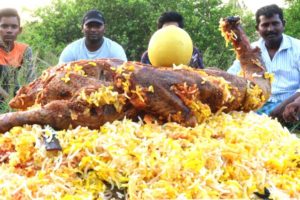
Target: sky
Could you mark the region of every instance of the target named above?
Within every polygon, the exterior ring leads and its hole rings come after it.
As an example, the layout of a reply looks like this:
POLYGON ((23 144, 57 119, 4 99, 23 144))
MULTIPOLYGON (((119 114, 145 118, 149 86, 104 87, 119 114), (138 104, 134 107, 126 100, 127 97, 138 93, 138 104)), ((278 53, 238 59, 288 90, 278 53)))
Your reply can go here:
POLYGON ((284 1, 285 0, 244 0, 244 2, 249 9, 254 13, 256 12, 256 10, 263 6, 272 4, 276 4, 280 7, 284 7, 285 6, 284 1))
POLYGON ((0 8, 7 8, 5 7, 15 8, 17 9, 21 17, 21 24, 22 24, 26 21, 31 19, 30 15, 31 11, 39 7, 47 5, 52 2, 50 1, 52 0, 0 0, 0 8))
MULTIPOLYGON (((21 16, 21 23, 23 23, 31 19, 30 16, 30 12, 38 7, 44 6, 50 4, 52 0, 0 0, 0 8, 8 7, 12 7, 17 9, 21 16)), ((284 0, 244 0, 245 3, 248 8, 254 12, 259 8, 265 5, 271 4, 274 3, 280 6, 280 7, 284 6, 284 0)))

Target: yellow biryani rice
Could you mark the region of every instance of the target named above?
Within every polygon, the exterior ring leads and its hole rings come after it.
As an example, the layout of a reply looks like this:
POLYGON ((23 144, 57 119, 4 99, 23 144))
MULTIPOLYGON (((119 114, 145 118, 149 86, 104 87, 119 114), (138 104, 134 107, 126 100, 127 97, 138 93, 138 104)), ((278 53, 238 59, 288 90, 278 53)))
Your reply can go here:
POLYGON ((221 198, 232 199, 248 199, 257 197, 253 192, 264 193, 264 187, 270 192, 269 198, 276 199, 300 198, 300 140, 277 122, 266 116, 260 116, 254 113, 234 112, 230 114, 221 113, 211 117, 201 124, 193 128, 186 128, 174 123, 169 123, 162 125, 137 123, 126 119, 112 123, 107 123, 98 130, 91 130, 81 127, 71 130, 56 131, 56 136, 59 140, 63 150, 58 152, 47 152, 41 134, 51 140, 51 128, 35 125, 31 126, 17 127, 0 136, 0 197, 6 199, 105 199, 105 185, 103 180, 119 187, 123 187, 127 191, 126 198, 131 199, 217 199, 221 198))

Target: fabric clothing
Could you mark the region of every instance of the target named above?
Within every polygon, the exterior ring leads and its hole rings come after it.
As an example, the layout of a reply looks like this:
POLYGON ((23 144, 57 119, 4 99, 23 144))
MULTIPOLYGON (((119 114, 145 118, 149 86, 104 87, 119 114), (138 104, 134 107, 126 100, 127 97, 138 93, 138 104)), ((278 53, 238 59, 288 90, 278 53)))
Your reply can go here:
MULTIPOLYGON (((32 81, 36 78, 36 71, 33 65, 32 58, 32 50, 28 45, 22 55, 18 55, 17 57, 22 57, 21 61, 20 62, 21 66, 11 66, 7 64, 5 65, 1 64, 0 67, 0 85, 7 93, 11 95, 15 94, 18 89, 19 89, 20 85, 28 83, 32 81)), ((0 94, 0 105, 2 100, 3 102, 3 96, 2 98, 0 94)))
MULTIPOLYGON (((265 41, 261 38, 257 41, 251 44, 253 47, 257 46, 261 49, 262 57, 266 67, 267 71, 274 74, 274 80, 272 84, 271 92, 271 96, 268 101, 269 102, 277 103, 277 105, 282 102, 289 97, 299 90, 300 86, 300 40, 294 38, 287 35, 283 34, 283 39, 280 46, 279 50, 275 54, 272 61, 265 46, 265 41)), ((227 71, 232 74, 238 74, 241 68, 240 63, 237 59, 233 64, 227 71)))
POLYGON ((256 113, 261 114, 265 114, 269 115, 281 102, 266 102, 263 107, 257 110, 256 113))
MULTIPOLYGON (((202 55, 199 50, 195 47, 193 49, 192 57, 190 61, 189 66, 190 66, 197 69, 203 69, 204 67, 203 62, 202 55)), ((142 54, 141 58, 141 62, 145 64, 151 64, 150 59, 149 61, 148 51, 146 51, 142 54)))
POLYGON ((2 48, 0 48, 0 65, 7 66, 16 67, 20 67, 22 64, 24 53, 28 46, 27 44, 19 43, 18 42, 14 42, 14 48, 10 51, 8 52, 6 51, 2 48))
POLYGON ((82 38, 75 41, 69 44, 62 52, 59 59, 59 64, 80 60, 85 60, 103 58, 115 58, 120 59, 127 62, 127 58, 124 50, 121 45, 113 41, 108 38, 104 37, 104 40, 102 46, 96 51, 92 52, 88 50, 85 44, 85 38, 82 38))

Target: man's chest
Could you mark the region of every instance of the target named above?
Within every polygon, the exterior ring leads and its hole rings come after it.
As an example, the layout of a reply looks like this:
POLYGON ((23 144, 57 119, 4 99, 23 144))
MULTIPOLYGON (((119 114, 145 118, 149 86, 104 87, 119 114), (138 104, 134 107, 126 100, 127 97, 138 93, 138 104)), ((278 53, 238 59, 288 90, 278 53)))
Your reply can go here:
POLYGON ((23 56, 22 54, 15 51, 7 52, 2 49, 0 49, 0 65, 9 66, 17 67, 21 66, 22 62, 23 56))

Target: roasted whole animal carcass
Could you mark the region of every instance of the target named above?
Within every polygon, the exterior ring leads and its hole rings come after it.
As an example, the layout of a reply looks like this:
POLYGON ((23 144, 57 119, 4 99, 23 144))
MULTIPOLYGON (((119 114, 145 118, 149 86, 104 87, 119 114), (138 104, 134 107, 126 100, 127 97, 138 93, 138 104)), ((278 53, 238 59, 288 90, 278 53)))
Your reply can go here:
POLYGON ((49 125, 57 129, 64 129, 81 125, 93 129, 97 129, 106 122, 111 122, 125 117, 134 119, 145 116, 162 121, 173 121, 188 126, 192 126, 202 121, 212 114, 221 111, 228 112, 233 110, 248 111, 261 107, 270 96, 270 77, 266 72, 260 57, 260 48, 252 48, 244 32, 241 27, 239 18, 230 17, 220 21, 220 28, 225 39, 233 44, 236 54, 242 65, 242 77, 231 75, 223 71, 211 69, 198 70, 185 66, 176 66, 172 68, 156 67, 135 62, 124 62, 114 59, 82 60, 50 68, 44 72, 40 77, 28 85, 22 87, 11 101, 10 106, 21 111, 8 113, 0 115, 0 132, 4 133, 13 127, 28 124, 34 124, 49 125))

